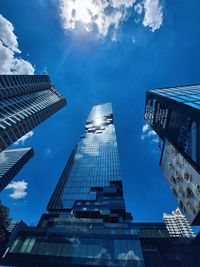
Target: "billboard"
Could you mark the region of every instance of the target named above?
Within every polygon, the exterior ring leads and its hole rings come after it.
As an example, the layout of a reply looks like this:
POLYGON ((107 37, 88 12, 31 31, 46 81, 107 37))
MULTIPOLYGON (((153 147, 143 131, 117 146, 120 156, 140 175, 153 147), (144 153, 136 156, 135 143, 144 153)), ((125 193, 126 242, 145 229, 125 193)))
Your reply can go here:
POLYGON ((152 96, 148 96, 148 100, 145 107, 145 113, 144 118, 148 121, 151 126, 157 126, 163 128, 161 129, 165 129, 166 128, 169 114, 169 111, 165 104, 161 103, 152 96))
POLYGON ((174 195, 177 199, 179 207, 185 214, 189 222, 192 223, 200 212, 200 175, 192 166, 177 150, 166 138, 163 153, 161 161, 161 169, 163 173, 167 179, 170 185, 170 188, 174 195))

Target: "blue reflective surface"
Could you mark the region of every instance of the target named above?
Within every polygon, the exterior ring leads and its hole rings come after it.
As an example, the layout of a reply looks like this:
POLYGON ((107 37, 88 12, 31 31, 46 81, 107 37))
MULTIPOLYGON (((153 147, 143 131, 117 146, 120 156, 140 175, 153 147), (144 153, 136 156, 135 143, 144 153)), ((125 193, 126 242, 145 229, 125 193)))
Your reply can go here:
POLYGON ((84 135, 82 135, 80 141, 76 147, 71 157, 71 162, 66 168, 62 175, 57 187, 52 197, 48 207, 49 211, 63 209, 98 211, 102 214, 109 213, 110 205, 116 207, 118 205, 124 209, 124 203, 123 194, 119 193, 119 184, 116 186, 115 182, 120 184, 121 192, 122 190, 121 179, 122 181, 120 166, 115 129, 113 118, 112 107, 110 103, 99 105, 93 107, 86 122, 84 135), (117 203, 117 205, 111 204, 111 200, 117 203), (98 203, 102 203, 101 208, 97 206, 98 203), (87 208, 85 202, 89 201, 87 208), (116 195, 111 198, 108 195, 112 195, 116 195), (105 202, 106 198, 110 201, 105 202), (95 209, 92 205, 96 205, 95 209))

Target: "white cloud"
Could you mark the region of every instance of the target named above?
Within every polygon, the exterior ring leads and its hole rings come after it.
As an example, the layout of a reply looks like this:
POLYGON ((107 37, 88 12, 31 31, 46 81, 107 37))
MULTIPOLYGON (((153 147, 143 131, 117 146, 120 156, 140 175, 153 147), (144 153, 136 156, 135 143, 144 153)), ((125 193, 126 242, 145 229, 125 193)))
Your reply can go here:
POLYGON ((29 132, 16 141, 14 144, 15 145, 22 144, 23 146, 25 142, 28 138, 32 137, 34 133, 32 132, 34 131, 31 131, 29 132))
POLYGON ((143 11, 143 5, 141 3, 137 3, 134 7, 135 10, 137 14, 141 15, 143 11))
POLYGON ((88 31, 96 30, 101 36, 105 37, 110 33, 111 38, 113 41, 117 41, 117 36, 116 34, 119 28, 120 24, 128 19, 129 15, 133 15, 134 10, 138 16, 134 19, 137 24, 142 18, 143 22, 143 25, 150 28, 152 32, 156 31, 162 25, 163 19, 163 7, 159 0, 139 0, 141 1, 133 0, 83 0, 63 0, 59 0, 59 8, 62 25, 65 30, 74 30, 78 26, 83 25, 79 29, 83 28, 88 31))
POLYGON ((152 130, 148 132, 148 137, 154 136, 157 135, 155 131, 153 130, 152 130))
POLYGON ((141 140, 143 140, 147 139, 154 143, 158 143, 159 141, 159 139, 155 131, 151 129, 151 128, 148 124, 144 124, 142 128, 142 131, 141 140))
POLYGON ((153 141, 151 142, 155 143, 159 143, 159 139, 157 136, 151 140, 153 141))
POLYGON ((13 66, 11 70, 14 71, 13 74, 32 74, 34 73, 34 69, 30 62, 27 61, 23 59, 19 58, 14 58, 13 62, 13 66))
POLYGON ((111 257, 108 249, 107 249, 103 247, 100 252, 100 253, 95 256, 95 258, 100 259, 102 258, 102 256, 108 255, 104 258, 107 259, 107 258, 111 259, 111 257))
POLYGON ((118 259, 121 260, 140 260, 140 258, 139 257, 135 255, 134 251, 131 250, 126 253, 122 253, 118 255, 118 259))
POLYGON ((144 124, 146 125, 143 125, 142 132, 144 133, 149 130, 150 126, 148 124, 144 124))
POLYGON ((114 0, 110 1, 113 8, 119 8, 123 7, 128 8, 132 7, 133 5, 136 1, 137 0, 114 0))
MULTIPOLYGON (((75 29, 79 22, 82 24, 86 31, 90 31, 96 29, 99 33, 101 35, 105 37, 112 30, 114 33, 118 30, 120 23, 126 19, 128 15, 128 10, 132 7, 136 0, 84 0, 84 4, 82 0, 60 0, 59 3, 60 15, 64 29, 71 30, 75 29)), ((116 37, 111 37, 115 41, 116 37)))
POLYGON ((18 57, 18 56, 21 52, 18 46, 17 36, 14 33, 14 28, 11 22, 10 22, 5 18, 1 15, 0 16, 0 68, 0 74, 33 74, 34 72, 34 68, 31 64, 31 63, 25 60, 18 57))
POLYGON ((119 25, 119 24, 123 18, 123 13, 120 11, 116 11, 109 15, 105 15, 104 13, 100 13, 97 18, 95 22, 97 26, 98 30, 101 35, 105 37, 108 33, 111 26, 112 27, 116 30, 118 29, 119 25))
POLYGON ((152 32, 153 32, 158 29, 159 29, 162 24, 163 20, 163 8, 159 0, 144 0, 144 4, 143 2, 144 8, 143 6, 145 15, 144 16, 143 25, 146 27, 150 27, 152 32))
POLYGON ((13 194, 12 192, 9 196, 14 199, 19 199, 24 198, 27 194, 26 189, 27 191, 28 185, 28 183, 23 180, 22 181, 12 182, 4 189, 9 189, 13 190, 13 194))
POLYGON ((1 29, 0 34, 0 38, 2 42, 3 42, 6 47, 9 47, 9 49, 15 52, 20 53, 20 49, 19 51, 18 46, 17 38, 13 31, 14 31, 14 28, 12 24, 1 15, 0 16, 0 27, 1 29))

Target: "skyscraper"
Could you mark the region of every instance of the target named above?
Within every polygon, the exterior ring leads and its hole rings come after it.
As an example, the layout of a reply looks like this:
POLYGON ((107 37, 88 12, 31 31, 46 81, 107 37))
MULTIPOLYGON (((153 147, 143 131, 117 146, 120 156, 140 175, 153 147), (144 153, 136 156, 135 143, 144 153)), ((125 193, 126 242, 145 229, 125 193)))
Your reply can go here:
POLYGON ((170 236, 173 237, 195 237, 195 235, 185 216, 181 213, 181 212, 178 208, 170 214, 164 213, 163 215, 163 219, 165 223, 170 236))
POLYGON ((7 149, 0 153, 0 192, 7 186, 14 177, 21 169, 28 160, 33 156, 34 152, 32 148, 20 148, 18 149, 7 149))
POLYGON ((48 76, 46 75, 0 75, 0 98, 1 102, 0 109, 0 152, 34 128, 36 126, 49 117, 64 106, 66 105, 66 100, 55 89, 48 76))
POLYGON ((85 124, 85 131, 79 142, 75 147, 66 165, 48 205, 49 214, 43 214, 38 224, 38 227, 25 229, 18 237, 9 251, 5 258, 11 262, 27 264, 33 262, 44 266, 60 264, 60 266, 114 266, 143 266, 143 258, 139 239, 135 230, 131 228, 132 222, 132 215, 126 212, 123 194, 122 181, 112 108, 110 103, 94 106, 85 124))
POLYGON ((200 140, 199 136, 200 126, 199 118, 200 114, 200 85, 194 85, 192 86, 186 86, 147 91, 146 97, 145 118, 155 132, 157 133, 164 143, 162 156, 161 157, 161 168, 170 185, 170 188, 177 199, 179 207, 185 214, 190 223, 196 224, 200 224, 200 152, 199 148, 200 140))
POLYGON ((187 161, 199 171, 200 171, 200 156, 199 143, 200 139, 198 134, 200 125, 199 123, 200 107, 200 85, 194 85, 192 86, 186 86, 162 89, 148 91, 146 95, 145 118, 153 129, 159 136, 163 140, 168 139, 172 144, 182 155, 187 161))
POLYGON ((122 187, 122 180, 115 130, 112 111, 111 104, 107 103, 102 105, 94 106, 85 124, 85 133, 81 136, 81 140, 74 149, 55 190, 48 205, 48 210, 49 212, 66 210, 71 211, 78 217, 82 218, 87 217, 98 218, 102 218, 107 222, 118 222, 131 219, 131 215, 126 213, 122 187))

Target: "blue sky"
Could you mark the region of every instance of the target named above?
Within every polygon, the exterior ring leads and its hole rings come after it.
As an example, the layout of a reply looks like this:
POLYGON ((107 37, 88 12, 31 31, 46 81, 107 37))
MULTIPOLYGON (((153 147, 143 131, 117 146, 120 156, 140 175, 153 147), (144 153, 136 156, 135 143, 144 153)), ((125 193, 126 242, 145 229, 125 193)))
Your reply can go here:
MULTIPOLYGON (((14 41, 13 33, 17 38, 14 46, 21 50, 21 55, 10 47, 12 58, 9 64, 5 63, 3 71, 9 73, 13 67, 16 73, 31 72, 34 68, 36 73, 48 73, 57 90, 66 97, 68 105, 49 119, 33 130, 33 135, 14 147, 29 146, 34 147, 35 153, 34 157, 13 180, 18 181, 23 180, 28 183, 27 194, 23 199, 13 199, 8 195, 13 191, 5 190, 1 195, 1 199, 10 209, 13 219, 22 219, 29 224, 36 224, 46 208, 47 203, 74 146, 78 141, 84 127, 84 123, 92 106, 104 102, 112 102, 116 127, 124 184, 124 188, 127 210, 133 213, 134 221, 161 221, 163 212, 171 212, 177 205, 165 179, 159 169, 160 153, 155 138, 148 129, 144 134, 142 129, 145 123, 143 119, 145 92, 149 89, 155 89, 161 87, 199 83, 200 63, 200 20, 199 13, 200 3, 193 0, 189 1, 129 0, 108 1, 111 6, 105 7, 105 1, 100 1, 102 6, 91 5, 92 1, 84 1, 92 11, 88 14, 86 9, 81 9, 77 0, 76 12, 69 18, 70 0, 48 0, 21 1, 1 0, 0 7, 0 14, 13 25, 14 29, 11 35, 12 45, 14 41), (100 12, 101 16, 95 13, 100 12)), ((3 54, 0 45, 0 61, 6 60, 3 54)))

